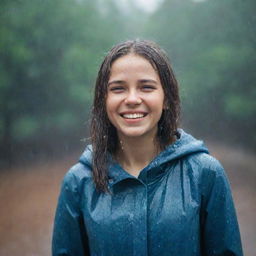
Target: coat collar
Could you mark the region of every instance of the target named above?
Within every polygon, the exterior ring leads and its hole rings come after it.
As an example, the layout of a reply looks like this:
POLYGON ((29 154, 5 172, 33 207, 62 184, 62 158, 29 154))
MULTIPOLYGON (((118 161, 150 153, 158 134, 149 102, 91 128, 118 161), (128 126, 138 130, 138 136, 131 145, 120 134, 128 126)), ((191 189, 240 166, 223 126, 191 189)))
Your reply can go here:
MULTIPOLYGON (((209 153, 207 149, 202 141, 196 139, 190 135, 186 133, 181 129, 178 129, 179 137, 174 143, 170 145, 150 162, 140 173, 138 178, 135 177, 126 172, 110 155, 109 158, 109 168, 108 172, 109 180, 109 186, 111 187, 121 181, 128 179, 133 179, 138 181, 144 184, 148 184, 156 180, 164 175, 168 169, 168 166, 174 161, 191 154, 202 152, 209 153)), ((92 147, 89 145, 83 154, 80 159, 80 162, 88 166, 92 169, 92 147)))

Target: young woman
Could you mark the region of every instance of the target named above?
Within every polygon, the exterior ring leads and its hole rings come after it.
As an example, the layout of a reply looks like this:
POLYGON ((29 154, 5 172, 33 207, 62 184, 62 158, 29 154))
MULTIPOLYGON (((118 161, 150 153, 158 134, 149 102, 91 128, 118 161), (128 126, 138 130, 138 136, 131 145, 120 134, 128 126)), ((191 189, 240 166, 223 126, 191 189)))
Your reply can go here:
POLYGON ((177 130, 180 105, 177 83, 165 52, 152 42, 135 40, 122 43, 115 46, 108 54, 101 65, 96 83, 91 125, 91 133, 92 145, 87 147, 77 164, 65 176, 60 195, 55 220, 53 239, 53 255, 134 256, 160 256, 214 256, 242 255, 241 244, 238 225, 228 180, 222 167, 218 161, 209 155, 207 148, 202 143, 180 129, 177 130))

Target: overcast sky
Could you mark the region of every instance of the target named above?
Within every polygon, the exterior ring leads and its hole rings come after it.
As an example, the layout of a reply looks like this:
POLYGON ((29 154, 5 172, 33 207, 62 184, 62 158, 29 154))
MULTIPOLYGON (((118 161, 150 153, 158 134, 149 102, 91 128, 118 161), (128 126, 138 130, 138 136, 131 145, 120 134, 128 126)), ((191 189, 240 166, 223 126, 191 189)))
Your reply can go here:
MULTIPOLYGON (((157 7, 159 3, 163 2, 163 0, 134 0, 134 3, 139 7, 145 11, 148 12, 153 12, 157 7)), ((198 2, 202 2, 207 0, 193 0, 191 1, 198 2)), ((128 1, 130 0, 126 0, 128 1)))
POLYGON ((154 11, 159 3, 160 2, 163 0, 137 0, 135 1, 134 1, 138 7, 139 7, 144 10, 148 12, 150 12, 154 11))

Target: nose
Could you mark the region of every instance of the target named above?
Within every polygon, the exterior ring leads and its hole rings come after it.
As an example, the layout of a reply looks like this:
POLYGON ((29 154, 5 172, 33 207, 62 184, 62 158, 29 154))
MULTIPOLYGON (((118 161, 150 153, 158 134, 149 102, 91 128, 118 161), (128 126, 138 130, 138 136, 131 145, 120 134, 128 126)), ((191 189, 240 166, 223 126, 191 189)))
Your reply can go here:
POLYGON ((129 105, 137 105, 142 103, 142 100, 140 96, 137 91, 131 90, 133 91, 129 91, 125 99, 125 103, 129 105))

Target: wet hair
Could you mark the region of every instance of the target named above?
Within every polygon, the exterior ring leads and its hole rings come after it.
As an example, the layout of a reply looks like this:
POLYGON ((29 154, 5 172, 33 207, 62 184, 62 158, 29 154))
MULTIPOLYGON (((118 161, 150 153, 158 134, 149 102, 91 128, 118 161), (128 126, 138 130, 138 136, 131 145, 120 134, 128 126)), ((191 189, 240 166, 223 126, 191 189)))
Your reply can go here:
POLYGON ((172 142, 177 131, 180 109, 180 101, 177 81, 175 77, 166 53, 157 45, 153 41, 139 40, 129 40, 114 46, 108 53, 104 59, 100 67, 96 81, 91 123, 90 129, 93 154, 92 160, 93 172, 93 177, 96 187, 99 191, 106 192, 108 191, 108 173, 109 155, 114 155, 119 145, 116 128, 111 123, 107 115, 106 106, 106 100, 108 88, 108 83, 113 62, 123 56, 130 54, 134 54, 142 57, 149 61, 158 74, 164 91, 164 108, 160 119, 158 125, 157 139, 159 146, 162 150, 172 142))

